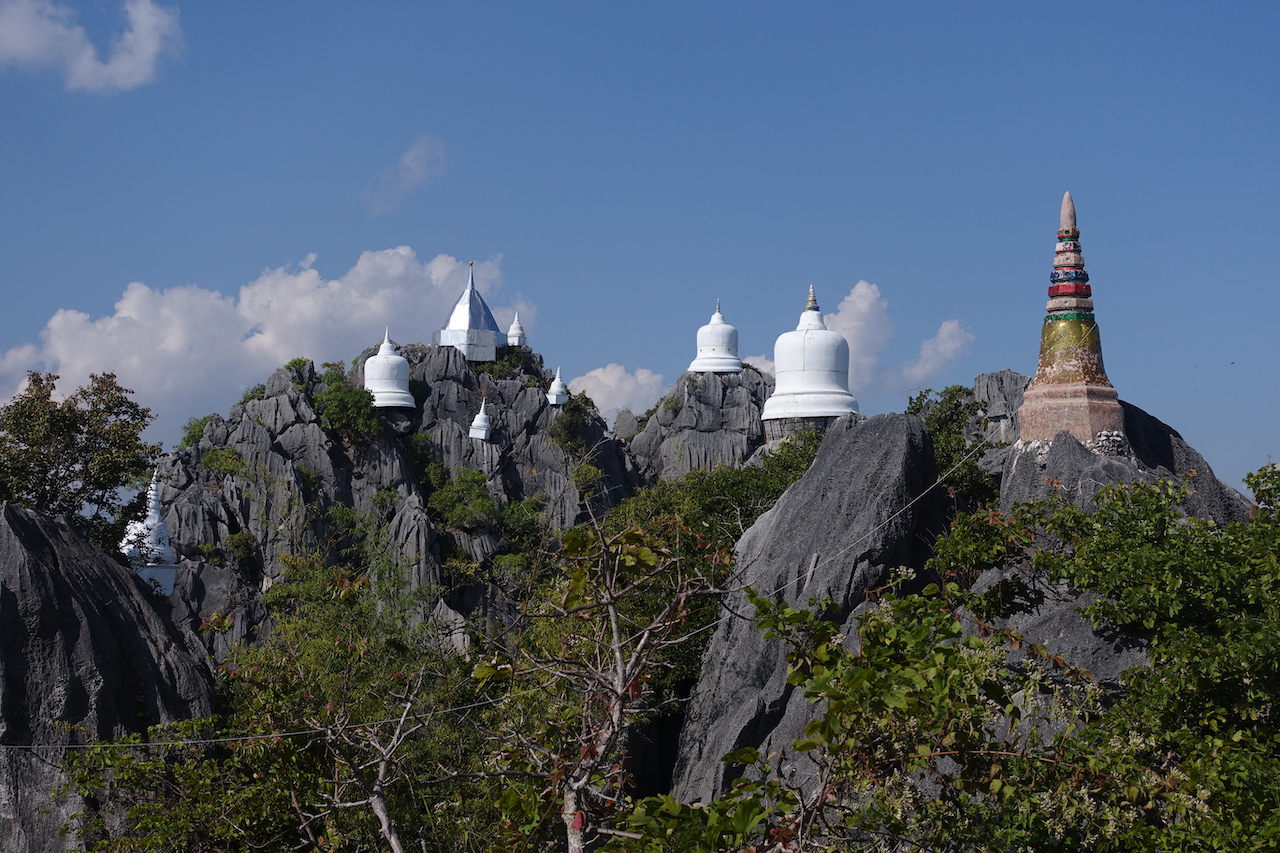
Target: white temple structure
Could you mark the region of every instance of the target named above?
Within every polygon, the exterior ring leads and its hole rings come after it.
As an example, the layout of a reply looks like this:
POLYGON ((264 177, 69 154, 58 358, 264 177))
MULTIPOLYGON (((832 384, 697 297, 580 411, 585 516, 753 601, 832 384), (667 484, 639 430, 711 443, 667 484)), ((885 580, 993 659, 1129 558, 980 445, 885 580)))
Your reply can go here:
POLYGON ((557 367, 556 374, 554 379, 547 394, 547 400, 550 405, 557 406, 563 405, 568 402, 570 395, 570 391, 568 387, 561 378, 559 366, 557 367))
POLYGON ((837 418, 845 414, 859 412, 857 401, 848 389, 849 346, 842 334, 826 329, 813 288, 810 284, 808 302, 795 330, 781 335, 775 343, 774 356, 776 379, 775 390, 764 405, 761 415, 767 441, 773 441, 808 430, 824 430, 837 418))
POLYGON ((364 388, 373 394, 375 407, 398 407, 413 408, 417 405, 410 391, 409 380, 410 367, 408 361, 397 353, 396 346, 390 341, 388 327, 378 353, 368 358, 364 366, 364 388))
POLYGON ((738 355, 738 333, 736 327, 726 323, 720 309, 720 303, 717 298, 716 309, 709 322, 697 331, 697 355, 688 368, 688 372, 737 373, 742 372, 742 363, 738 355))
POLYGON ((507 335, 507 346, 523 346, 527 345, 527 337, 524 329, 520 322, 518 313, 516 311, 513 322, 509 328, 507 335))
POLYGON ((471 424, 469 430, 469 437, 483 441, 488 441, 490 437, 492 429, 492 422, 490 417, 487 412, 487 401, 483 400, 481 407, 471 424))
POLYGON ((157 478, 154 474, 147 493, 148 507, 147 515, 143 520, 132 522, 127 526, 125 536, 120 545, 122 551, 130 560, 136 574, 145 581, 154 582, 166 596, 173 593, 178 561, 176 553, 171 544, 169 528, 164 520, 159 498, 157 478))
POLYGON ((474 278, 474 261, 470 265, 470 275, 468 285, 458 300, 444 328, 435 333, 433 343, 438 346, 452 346, 459 350, 468 361, 495 361, 497 346, 507 343, 507 336, 500 331, 489 308, 475 287, 474 278))

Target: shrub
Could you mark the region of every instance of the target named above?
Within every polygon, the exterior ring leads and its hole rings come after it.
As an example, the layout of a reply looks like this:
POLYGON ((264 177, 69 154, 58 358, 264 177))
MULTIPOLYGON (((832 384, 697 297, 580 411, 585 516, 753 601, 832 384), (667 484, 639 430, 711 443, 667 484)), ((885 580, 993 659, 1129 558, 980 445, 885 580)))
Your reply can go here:
POLYGON ((363 388, 355 388, 348 384, 340 364, 328 362, 323 378, 324 390, 315 395, 316 412, 321 416, 323 426, 337 433, 345 443, 363 443, 377 434, 380 428, 373 402, 373 394, 363 388))
POLYGON ((183 437, 177 445, 178 449, 187 449, 197 447, 207 425, 213 421, 215 415, 209 414, 202 417, 194 417, 188 420, 184 425, 183 437))
POLYGON ((301 370, 311 363, 309 359, 299 357, 291 360, 284 365, 285 369, 293 371, 301 370))
POLYGON ((232 556, 237 563, 244 564, 253 561, 257 553, 257 541, 250 531, 242 530, 227 537, 226 544, 232 556))
POLYGON ((258 384, 246 390, 240 399, 240 404, 243 405, 251 401, 262 398, 265 393, 265 384, 258 384))
POLYGON ((585 455, 590 449, 594 439, 594 422, 597 414, 594 403, 583 391, 576 395, 570 397, 557 414, 547 432, 549 439, 567 453, 577 456, 585 455))
POLYGON ((213 448, 203 454, 200 460, 200 466, 209 471, 229 475, 240 474, 244 469, 244 461, 242 456, 235 450, 231 448, 213 448))
POLYGON ((534 360, 532 352, 526 347, 503 346, 497 349, 495 361, 490 362, 472 363, 471 368, 475 374, 486 374, 497 380, 515 379, 521 375, 540 376, 541 370, 534 360))

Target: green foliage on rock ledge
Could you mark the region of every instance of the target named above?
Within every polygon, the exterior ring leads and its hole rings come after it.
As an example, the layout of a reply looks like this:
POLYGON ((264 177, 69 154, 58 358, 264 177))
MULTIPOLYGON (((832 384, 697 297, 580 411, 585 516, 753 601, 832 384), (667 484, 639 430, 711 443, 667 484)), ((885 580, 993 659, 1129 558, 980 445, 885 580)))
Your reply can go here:
POLYGON ((340 364, 325 364, 326 370, 322 377, 323 388, 314 397, 316 412, 321 417, 323 426, 334 431, 348 444, 356 444, 366 442, 378 433, 380 428, 371 392, 363 388, 357 388, 349 384, 340 364))
POLYGON ((998 499, 998 487, 995 478, 981 469, 977 462, 982 452, 973 453, 975 444, 983 441, 981 434, 975 434, 971 428, 971 421, 979 415, 985 404, 974 399, 972 389, 958 385, 946 387, 940 394, 928 389, 910 399, 904 413, 922 417, 932 437, 935 460, 944 485, 961 510, 970 511, 998 499))

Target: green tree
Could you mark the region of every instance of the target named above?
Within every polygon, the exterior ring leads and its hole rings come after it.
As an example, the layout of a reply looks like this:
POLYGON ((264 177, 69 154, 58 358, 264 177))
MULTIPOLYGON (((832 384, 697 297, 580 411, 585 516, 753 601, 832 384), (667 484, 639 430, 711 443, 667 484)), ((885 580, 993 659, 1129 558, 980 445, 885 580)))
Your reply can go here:
POLYGON ((958 385, 945 387, 941 393, 925 390, 910 399, 905 413, 921 417, 930 431, 936 463, 944 486, 961 511, 969 511, 993 502, 998 496, 997 481, 978 466, 974 445, 985 440, 973 426, 985 403, 975 400, 972 389, 958 385))
POLYGON ((151 467, 161 450, 161 445, 145 442, 141 435, 154 418, 149 409, 136 403, 111 373, 90 375, 89 383, 59 401, 54 398, 57 374, 30 372, 26 387, 0 410, 0 499, 18 502, 48 515, 64 514, 83 529, 100 548, 115 550, 129 518, 122 515, 121 488, 139 479, 151 467))
POLYGON ((847 637, 819 602, 804 610, 753 597, 763 630, 791 645, 789 681, 820 709, 793 748, 813 761, 814 782, 789 788, 773 757, 742 750, 726 759, 753 769, 724 798, 693 808, 662 797, 640 803, 629 818, 633 837, 615 837, 615 849, 689 851, 783 844, 783 849, 1062 851, 1272 850, 1280 845, 1280 670, 1273 652, 1280 633, 1280 470, 1271 467, 1249 477, 1259 508, 1248 522, 1220 526, 1183 515, 1178 507, 1187 489, 1171 483, 1114 487, 1100 491, 1090 512, 1061 501, 1019 507, 1009 519, 990 511, 962 518, 938 548, 931 568, 943 578, 967 578, 983 567, 1001 568, 1006 579, 979 596, 950 579, 917 595, 885 594, 853 619, 847 637), (1119 691, 1107 690, 1052 649, 1031 644, 999 619, 1066 589, 1104 596, 1082 611, 1102 630, 1140 632, 1149 640, 1151 665, 1125 672, 1119 691))

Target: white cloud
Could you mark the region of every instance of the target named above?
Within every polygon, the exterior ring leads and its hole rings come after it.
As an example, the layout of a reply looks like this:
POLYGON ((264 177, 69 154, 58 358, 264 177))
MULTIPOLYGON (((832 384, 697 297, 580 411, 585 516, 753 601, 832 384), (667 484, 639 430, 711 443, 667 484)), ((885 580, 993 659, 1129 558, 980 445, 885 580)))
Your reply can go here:
POLYGON ((633 374, 620 364, 611 363, 604 367, 594 369, 567 382, 574 393, 585 392, 594 401, 607 422, 612 423, 619 409, 627 408, 636 413, 644 412, 661 398, 666 388, 662 375, 645 368, 638 368, 633 374))
POLYGON ((432 178, 445 172, 445 151, 442 141, 425 135, 418 135, 401 157, 397 165, 384 173, 376 186, 365 191, 365 198, 374 214, 386 213, 395 207, 403 197, 432 178))
POLYGON ((776 375, 776 370, 774 361, 764 354, 748 356, 742 357, 742 361, 755 367, 765 374, 776 375))
POLYGON ((966 351, 968 346, 975 338, 958 320, 950 319, 943 322, 934 336, 921 344, 917 357, 902 367, 898 372, 905 388, 921 388, 938 375, 947 364, 966 351))
POLYGON ((154 78, 157 61, 161 55, 178 51, 183 44, 176 9, 158 6, 150 0, 127 0, 122 6, 128 21, 126 30, 113 40, 106 61, 100 59, 98 50, 75 20, 75 10, 48 0, 0 0, 0 64, 33 69, 54 68, 65 75, 68 89, 91 91, 123 91, 148 83, 154 78))
MULTIPOLYGON (((429 343, 467 282, 467 265, 445 254, 421 263, 411 248, 405 247, 363 253, 352 268, 337 279, 326 279, 313 267, 314 255, 292 268, 268 269, 233 296, 193 285, 157 290, 135 281, 127 286, 111 315, 95 318, 70 308, 57 311, 40 334, 41 344, 25 344, 0 353, 0 400, 16 393, 28 370, 47 370, 61 374, 60 391, 83 384, 90 373, 112 372, 159 416, 153 431, 160 440, 173 441, 186 418, 215 409, 223 413, 245 388, 262 381, 274 369, 294 357, 308 357, 319 363, 346 359, 381 340, 384 326, 390 323, 393 341, 429 343)), ((500 284, 499 258, 475 264, 476 285, 490 298, 500 284)), ((521 323, 531 329, 536 313, 533 305, 520 301, 521 323)))
POLYGON ((824 315, 827 327, 843 334, 850 346, 850 386, 855 393, 864 392, 874 386, 881 372, 878 354, 887 347, 894 334, 895 326, 889 318, 887 300, 883 298, 877 285, 862 280, 856 283, 839 304, 835 313, 824 315))

